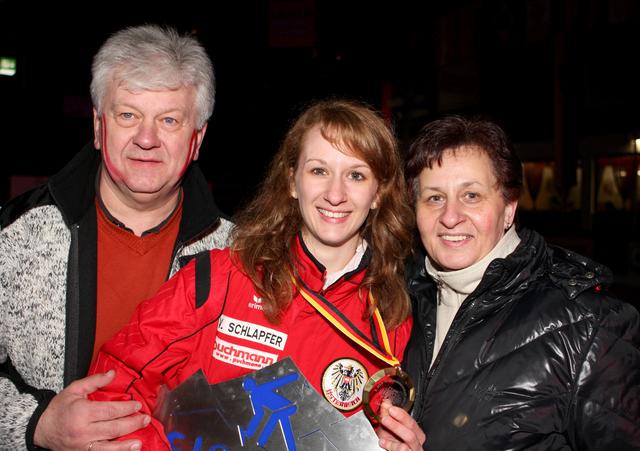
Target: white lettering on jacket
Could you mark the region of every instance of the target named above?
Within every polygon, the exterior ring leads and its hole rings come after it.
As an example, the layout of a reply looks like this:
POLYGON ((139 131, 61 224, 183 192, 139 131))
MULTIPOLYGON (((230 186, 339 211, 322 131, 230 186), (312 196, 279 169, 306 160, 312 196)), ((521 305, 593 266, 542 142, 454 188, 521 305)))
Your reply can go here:
POLYGON ((231 343, 216 337, 213 353, 213 357, 218 360, 229 364, 253 370, 258 370, 277 362, 277 354, 273 354, 231 343))
POLYGON ((218 327, 218 331, 223 334, 247 340, 265 345, 283 351, 288 335, 282 332, 260 325, 232 318, 223 314, 219 319, 218 327))

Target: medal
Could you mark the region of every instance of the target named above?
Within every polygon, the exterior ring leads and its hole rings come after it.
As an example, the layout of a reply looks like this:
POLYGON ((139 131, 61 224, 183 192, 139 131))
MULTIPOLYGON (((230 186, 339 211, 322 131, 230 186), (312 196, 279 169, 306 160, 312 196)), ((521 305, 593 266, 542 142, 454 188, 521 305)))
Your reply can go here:
POLYGON ((384 400, 390 401, 392 405, 402 408, 408 412, 411 408, 415 399, 415 389, 409 375, 398 366, 381 369, 372 375, 366 383, 364 388, 363 403, 363 408, 366 415, 373 420, 379 422, 380 406, 384 400))
MULTIPOLYGON (((347 337, 368 352, 390 365, 390 367, 382 369, 373 374, 365 384, 363 395, 363 410, 373 423, 380 421, 380 406, 385 399, 389 400, 392 405, 400 407, 407 411, 412 407, 415 397, 415 388, 408 374, 401 369, 399 360, 392 354, 387 332, 378 309, 374 309, 372 333, 376 338, 379 334, 382 338, 383 349, 378 342, 373 341, 353 324, 325 298, 309 289, 302 281, 298 281, 291 275, 293 282, 303 297, 308 302, 324 317, 347 337)), ((375 300, 369 291, 368 301, 373 305, 375 300)))

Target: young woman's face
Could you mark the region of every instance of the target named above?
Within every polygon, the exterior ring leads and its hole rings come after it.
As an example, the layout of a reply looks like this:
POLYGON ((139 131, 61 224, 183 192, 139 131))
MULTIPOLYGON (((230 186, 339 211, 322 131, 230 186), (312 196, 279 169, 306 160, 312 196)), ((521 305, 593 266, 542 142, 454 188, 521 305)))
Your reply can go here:
POLYGON ((504 230, 513 223, 517 201, 506 203, 499 187, 489 159, 485 152, 476 148, 463 146, 455 151, 449 150, 445 151, 441 165, 436 164, 431 168, 424 168, 418 179, 418 190, 416 206, 416 217, 421 239, 430 258, 444 270, 460 270, 472 265, 488 254, 504 235, 504 230))
POLYGON ((366 162, 352 155, 346 154, 336 148, 322 136, 318 126, 308 132, 304 139, 302 149, 292 181, 292 197, 297 198, 303 221, 303 235, 306 245, 313 251, 325 254, 334 250, 346 251, 355 250, 358 243, 360 230, 377 198, 378 183, 372 170, 366 162))

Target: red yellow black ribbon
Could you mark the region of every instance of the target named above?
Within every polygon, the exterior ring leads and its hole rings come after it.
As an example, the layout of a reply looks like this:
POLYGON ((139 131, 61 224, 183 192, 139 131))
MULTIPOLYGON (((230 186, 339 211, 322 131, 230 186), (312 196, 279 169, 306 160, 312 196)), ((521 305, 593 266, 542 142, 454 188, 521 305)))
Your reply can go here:
MULTIPOLYGON (((392 366, 399 366, 399 360, 392 354, 387 332, 378 309, 374 307, 374 323, 382 338, 382 342, 384 349, 382 349, 361 331, 341 312, 328 300, 319 294, 308 288, 305 283, 291 276, 293 282, 305 300, 315 308, 319 313, 339 330, 347 337, 371 354, 392 366)), ((373 295, 369 292, 368 300, 374 306, 373 295)))

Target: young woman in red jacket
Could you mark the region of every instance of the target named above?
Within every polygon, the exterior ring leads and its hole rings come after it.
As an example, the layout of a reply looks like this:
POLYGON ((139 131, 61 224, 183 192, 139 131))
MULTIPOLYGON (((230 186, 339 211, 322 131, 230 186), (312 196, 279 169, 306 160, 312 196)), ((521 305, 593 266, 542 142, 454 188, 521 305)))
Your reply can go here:
MULTIPOLYGON (((161 384, 173 388, 201 369, 211 384, 242 376, 289 356, 318 392, 346 417, 362 409, 364 383, 376 372, 399 363, 411 330, 410 305, 403 278, 403 264, 411 243, 410 214, 395 137, 380 116, 364 105, 346 101, 333 100, 316 103, 303 112, 288 132, 256 197, 238 217, 232 248, 199 255, 161 288, 157 295, 140 306, 129 325, 104 346, 91 372, 117 371, 116 380, 91 396, 101 399, 139 399, 144 415, 153 412, 161 384), (338 390, 333 375, 346 368, 357 379, 338 390), (204 286, 198 278, 203 272, 209 276, 204 286)), ((399 407, 385 409, 378 427, 381 447, 397 450, 420 450, 425 437, 410 416, 399 407)), ((134 434, 147 449, 169 448, 161 423, 152 418, 150 425, 134 434)))

